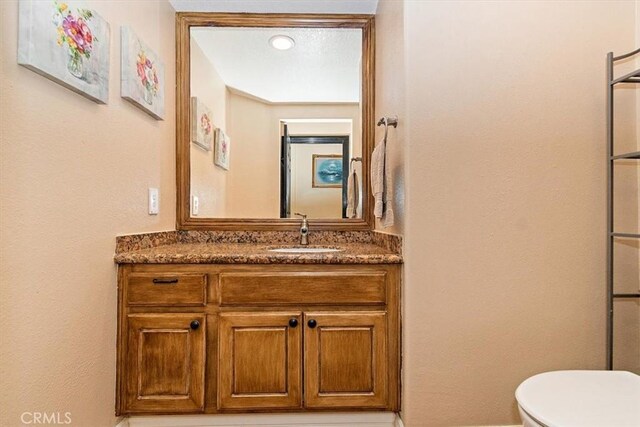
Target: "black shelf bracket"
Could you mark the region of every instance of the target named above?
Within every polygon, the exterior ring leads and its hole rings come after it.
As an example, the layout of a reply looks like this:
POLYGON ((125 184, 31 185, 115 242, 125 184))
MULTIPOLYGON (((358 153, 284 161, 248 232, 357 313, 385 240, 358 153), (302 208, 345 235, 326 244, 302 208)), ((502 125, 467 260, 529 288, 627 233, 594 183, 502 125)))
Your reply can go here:
POLYGON ((622 298, 626 299, 631 298, 640 298, 640 292, 638 293, 619 293, 613 294, 613 297, 616 298, 622 298))
POLYGON ((615 232, 611 233, 611 236, 615 238, 640 238, 640 234, 630 233, 620 233, 615 232))
POLYGON ((640 81, 640 69, 639 69, 611 81, 611 85, 615 85, 619 83, 639 83, 640 81))
POLYGON ((640 151, 636 152, 634 152, 617 155, 612 156, 611 159, 614 160, 618 160, 633 159, 640 160, 640 151))

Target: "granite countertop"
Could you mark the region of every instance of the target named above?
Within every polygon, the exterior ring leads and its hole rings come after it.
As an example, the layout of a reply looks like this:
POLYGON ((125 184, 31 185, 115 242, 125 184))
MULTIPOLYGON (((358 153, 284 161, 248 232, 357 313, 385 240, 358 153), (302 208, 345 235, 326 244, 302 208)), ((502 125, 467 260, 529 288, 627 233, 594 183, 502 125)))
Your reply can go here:
MULTIPOLYGON (((366 243, 350 243, 326 246, 342 250, 339 252, 311 253, 276 253, 268 250, 278 247, 287 247, 287 245, 274 245, 243 243, 226 243, 222 244, 200 243, 178 243, 116 254, 115 259, 116 263, 191 263, 236 264, 375 264, 402 263, 402 256, 374 244, 366 243)), ((322 245, 309 245, 309 247, 316 247, 322 245)))
POLYGON ((121 264, 149 263, 154 264, 168 263, 219 264, 395 264, 402 263, 402 256, 400 252, 401 242, 400 237, 389 235, 377 235, 373 232, 356 236, 326 235, 316 241, 312 241, 308 247, 327 247, 341 250, 337 252, 311 253, 279 253, 268 250, 276 248, 299 247, 285 235, 280 236, 268 235, 253 235, 248 238, 245 233, 242 239, 227 235, 180 232, 174 236, 168 232, 126 236, 118 237, 114 262, 121 264))

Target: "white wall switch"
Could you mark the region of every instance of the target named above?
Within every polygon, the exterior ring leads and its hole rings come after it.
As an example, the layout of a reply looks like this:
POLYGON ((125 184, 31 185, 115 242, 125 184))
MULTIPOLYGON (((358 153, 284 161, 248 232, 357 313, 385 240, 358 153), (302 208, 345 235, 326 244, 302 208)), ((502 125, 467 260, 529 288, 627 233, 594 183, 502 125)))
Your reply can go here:
POLYGON ((148 213, 151 215, 157 215, 159 212, 159 190, 156 188, 149 188, 148 191, 148 213))
POLYGON ((199 198, 196 196, 192 196, 191 212, 193 216, 197 216, 199 212, 199 198))

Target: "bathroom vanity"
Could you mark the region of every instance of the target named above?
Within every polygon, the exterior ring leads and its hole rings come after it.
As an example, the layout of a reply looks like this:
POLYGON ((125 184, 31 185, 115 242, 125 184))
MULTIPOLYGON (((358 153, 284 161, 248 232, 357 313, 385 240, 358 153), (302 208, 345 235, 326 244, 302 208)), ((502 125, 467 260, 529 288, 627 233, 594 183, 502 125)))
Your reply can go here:
POLYGON ((370 164, 374 143, 374 17, 369 15, 287 15, 180 13, 176 16, 177 57, 176 122, 176 231, 118 237, 115 261, 119 264, 116 414, 161 414, 300 411, 374 410, 399 412, 400 408, 400 294, 401 244, 398 237, 374 232, 373 199, 370 189, 370 164), (280 53, 274 41, 286 41, 290 51, 280 53))
POLYGON ((117 253, 116 260, 119 264, 118 287, 119 302, 117 400, 117 414, 161 414, 278 411, 349 410, 399 410, 400 340, 400 255, 375 244, 366 242, 339 244, 341 251, 325 254, 274 253, 268 245, 258 243, 226 244, 179 243, 117 253))

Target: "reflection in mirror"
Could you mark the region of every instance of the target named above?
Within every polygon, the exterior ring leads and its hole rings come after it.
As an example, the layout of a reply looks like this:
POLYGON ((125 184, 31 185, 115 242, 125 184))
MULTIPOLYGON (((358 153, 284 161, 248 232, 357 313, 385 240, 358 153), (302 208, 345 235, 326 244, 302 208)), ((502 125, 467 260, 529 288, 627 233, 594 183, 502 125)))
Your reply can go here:
POLYGON ((316 219, 362 218, 362 147, 361 122, 362 30, 347 28, 274 28, 191 27, 190 39, 191 130, 190 167, 191 217, 219 218, 293 218, 298 211, 316 219))

